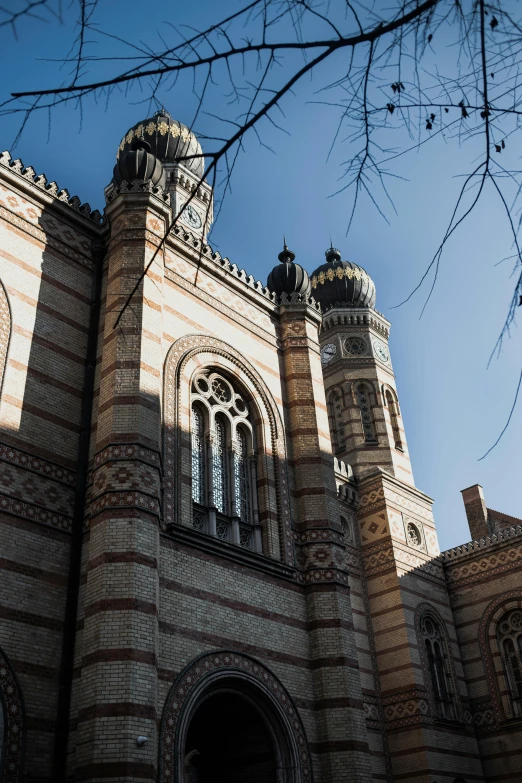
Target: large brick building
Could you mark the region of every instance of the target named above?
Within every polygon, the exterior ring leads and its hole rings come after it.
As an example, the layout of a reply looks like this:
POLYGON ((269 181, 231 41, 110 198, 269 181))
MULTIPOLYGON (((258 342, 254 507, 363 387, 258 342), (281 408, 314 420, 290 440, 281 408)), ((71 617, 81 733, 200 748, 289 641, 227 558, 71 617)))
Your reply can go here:
POLYGON ((429 498, 415 487, 388 346, 389 322, 375 308, 375 287, 367 273, 330 247, 326 261, 309 277, 285 246, 266 287, 207 246, 206 235, 212 219, 212 190, 202 179, 201 147, 188 129, 161 112, 130 130, 122 142, 103 217, 5 152, 0 157, 0 700, 2 781, 41 783, 62 780, 181 783, 369 783, 373 781, 428 783, 520 781, 522 765, 522 521, 487 509, 479 486, 463 491, 473 543, 440 554, 429 498))

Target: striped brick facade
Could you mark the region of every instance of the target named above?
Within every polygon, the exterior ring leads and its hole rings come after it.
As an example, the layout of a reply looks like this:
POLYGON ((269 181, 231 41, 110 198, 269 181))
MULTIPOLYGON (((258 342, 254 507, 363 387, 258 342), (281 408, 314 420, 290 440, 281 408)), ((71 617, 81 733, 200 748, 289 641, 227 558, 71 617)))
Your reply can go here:
POLYGON ((0 699, 5 714, 3 773, 9 783, 188 781, 187 753, 193 724, 204 701, 223 692, 240 695, 270 728, 280 783, 368 783, 382 781, 441 783, 519 780, 522 720, 514 708, 496 636, 499 620, 522 604, 519 560, 522 540, 516 519, 476 506, 490 521, 489 538, 440 555, 429 498, 415 488, 391 362, 373 349, 388 340, 389 324, 376 310, 335 310, 323 315, 312 300, 277 300, 266 288, 179 225, 160 246, 172 213, 169 198, 138 185, 111 192, 105 218, 4 152, 0 158, 0 699), (248 405, 255 433, 254 467, 259 549, 204 533, 192 524, 190 391, 194 374, 209 366, 236 383, 248 405), (427 617, 441 629, 451 693, 451 713, 442 718, 435 698, 422 629, 427 617), (364 382, 371 416, 364 426, 356 384, 364 382), (157 255, 115 329, 117 315, 159 247, 157 255), (355 356, 345 350, 346 340, 355 336, 367 346, 367 354, 355 356), (336 360, 321 367, 320 346, 336 344, 336 360))

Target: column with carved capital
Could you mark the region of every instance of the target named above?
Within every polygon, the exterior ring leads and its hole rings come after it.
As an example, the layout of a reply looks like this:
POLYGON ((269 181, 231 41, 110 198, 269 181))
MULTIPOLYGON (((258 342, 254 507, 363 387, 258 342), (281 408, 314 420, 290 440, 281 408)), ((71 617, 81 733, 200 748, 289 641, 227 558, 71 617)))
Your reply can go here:
POLYGON ((89 536, 81 648, 74 775, 84 781, 155 781, 157 776, 157 683, 161 418, 163 259, 160 251, 133 295, 116 328, 115 323, 121 309, 155 253, 171 216, 165 197, 135 183, 132 188, 122 187, 106 209, 110 230, 105 270, 106 300, 100 351, 101 360, 91 497, 87 513, 89 536), (138 744, 137 737, 148 738, 138 744))
POLYGON ((318 341, 319 313, 306 300, 284 303, 280 308, 282 344, 290 461, 294 476, 297 537, 297 558, 306 592, 311 660, 314 677, 318 740, 313 749, 321 783, 343 783, 352 779, 364 783, 371 780, 369 752, 356 650, 339 507, 337 496, 318 341))

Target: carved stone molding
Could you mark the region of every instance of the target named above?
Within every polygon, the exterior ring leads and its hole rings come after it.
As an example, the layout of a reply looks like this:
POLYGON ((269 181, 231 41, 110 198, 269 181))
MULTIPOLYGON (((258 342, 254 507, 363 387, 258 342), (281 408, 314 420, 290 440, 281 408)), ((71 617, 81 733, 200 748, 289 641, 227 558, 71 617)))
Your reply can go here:
POLYGON ((204 654, 188 665, 180 674, 172 686, 167 697, 161 722, 159 752, 159 783, 181 783, 177 771, 179 767, 179 754, 183 752, 183 720, 194 707, 198 694, 202 694, 211 683, 215 683, 218 678, 224 681, 236 682, 239 692, 243 682, 259 691, 260 697, 270 702, 281 721, 295 749, 295 775, 292 779, 299 783, 312 783, 313 777, 308 744, 302 721, 290 695, 276 677, 265 666, 249 656, 232 651, 219 651, 204 654))

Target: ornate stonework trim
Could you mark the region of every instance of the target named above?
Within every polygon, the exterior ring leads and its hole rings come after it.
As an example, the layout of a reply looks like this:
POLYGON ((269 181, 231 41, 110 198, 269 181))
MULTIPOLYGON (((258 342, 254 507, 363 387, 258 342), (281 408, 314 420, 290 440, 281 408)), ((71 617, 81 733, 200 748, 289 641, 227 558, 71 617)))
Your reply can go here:
POLYGON ((293 564, 294 552, 291 522, 286 449, 282 419, 273 397, 255 368, 236 350, 222 341, 204 334, 192 334, 179 339, 170 347, 165 363, 164 400, 164 520, 165 524, 190 524, 192 504, 189 485, 183 482, 184 465, 190 464, 190 387, 192 376, 202 366, 215 366, 233 376, 245 391, 256 422, 259 457, 258 474, 260 481, 259 506, 260 518, 265 518, 270 553, 276 556, 280 555, 285 563, 293 564))
POLYGON ((6 364, 10 340, 12 319, 11 316, 11 311, 7 294, 1 282, 0 283, 0 396, 2 392, 4 373, 6 364))
POLYGON ((518 525, 500 531, 492 535, 478 541, 473 541, 458 547, 445 551, 440 554, 441 559, 445 561, 458 559, 496 545, 515 537, 522 536, 522 526, 518 525))
POLYGON ((71 518, 59 513, 20 500, 4 494, 0 492, 0 512, 13 515, 20 518, 60 529, 70 533, 72 522, 71 518))
POLYGON ((69 206, 80 215, 89 220, 99 227, 103 222, 103 217, 98 210, 91 210, 90 206, 86 203, 82 204, 79 198, 76 196, 71 197, 66 189, 60 190, 55 182, 48 182, 44 174, 37 175, 31 166, 25 168, 23 162, 19 159, 13 160, 8 150, 0 153, 0 165, 24 179, 53 198, 69 206))
MULTIPOLYGON (((480 648, 493 710, 493 716, 485 723, 495 723, 491 728, 498 728, 499 724, 512 717, 511 711, 506 710, 508 697, 504 700, 501 695, 499 682, 506 681, 501 655, 499 655, 496 633, 498 622, 505 613, 512 609, 522 608, 522 591, 509 591, 492 600, 484 612, 480 621, 478 633, 480 648)), ((506 690, 510 690, 508 685, 506 690)))
POLYGON ((232 651, 220 650, 204 654, 192 661, 179 675, 168 693, 161 722, 159 749, 159 783, 182 783, 183 747, 190 720, 202 696, 213 686, 219 686, 219 681, 237 684, 238 693, 247 688, 252 692, 259 694, 259 700, 268 703, 279 724, 290 753, 294 776, 290 779, 296 783, 313 783, 313 775, 309 748, 303 724, 291 696, 271 671, 250 656, 232 651))
POLYGON ((21 780, 24 742, 24 707, 22 693, 14 671, 5 653, 0 647, 0 699, 4 712, 5 726, 4 739, 3 766, 0 771, 3 783, 17 783, 21 780))
POLYGON ((431 617, 440 629, 443 641, 444 650, 449 668, 449 673, 453 694, 453 699, 457 720, 462 721, 469 717, 468 723, 472 717, 464 714, 460 693, 457 684, 457 678, 455 666, 455 660, 451 648, 452 643, 458 645, 457 641, 450 640, 445 620, 437 609, 429 603, 424 602, 415 607, 414 622, 426 693, 429 706, 429 712, 434 719, 436 715, 435 701, 431 686, 431 678, 426 657, 424 639, 421 629, 421 621, 427 616, 431 617))

